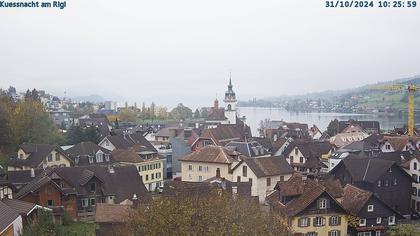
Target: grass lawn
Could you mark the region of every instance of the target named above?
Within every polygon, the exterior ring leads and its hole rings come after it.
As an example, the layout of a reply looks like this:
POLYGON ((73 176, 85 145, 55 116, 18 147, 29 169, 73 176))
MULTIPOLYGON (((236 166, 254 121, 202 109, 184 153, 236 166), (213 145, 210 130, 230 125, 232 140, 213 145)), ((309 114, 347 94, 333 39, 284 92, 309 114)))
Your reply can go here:
POLYGON ((58 236, 95 236, 95 224, 91 223, 73 222, 75 223, 70 223, 66 225, 59 226, 56 231, 57 235, 58 236))

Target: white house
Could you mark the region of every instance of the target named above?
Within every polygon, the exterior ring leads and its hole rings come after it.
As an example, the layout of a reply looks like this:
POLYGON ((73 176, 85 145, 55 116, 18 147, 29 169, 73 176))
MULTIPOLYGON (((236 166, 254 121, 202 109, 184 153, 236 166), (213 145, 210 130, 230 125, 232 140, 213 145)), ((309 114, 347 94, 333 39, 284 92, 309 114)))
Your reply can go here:
POLYGON ((232 182, 251 182, 251 196, 258 196, 260 203, 264 203, 267 196, 274 191, 275 184, 280 181, 287 181, 291 176, 294 172, 292 168, 285 160, 282 156, 270 156, 272 157, 249 158, 243 158, 241 162, 236 166, 232 170, 232 182))
POLYGON ((414 157, 407 161, 401 164, 401 165, 406 172, 412 176, 415 181, 415 182, 412 183, 412 201, 411 205, 413 209, 414 209, 418 212, 420 212, 420 161, 420 156, 416 155, 418 156, 414 157))

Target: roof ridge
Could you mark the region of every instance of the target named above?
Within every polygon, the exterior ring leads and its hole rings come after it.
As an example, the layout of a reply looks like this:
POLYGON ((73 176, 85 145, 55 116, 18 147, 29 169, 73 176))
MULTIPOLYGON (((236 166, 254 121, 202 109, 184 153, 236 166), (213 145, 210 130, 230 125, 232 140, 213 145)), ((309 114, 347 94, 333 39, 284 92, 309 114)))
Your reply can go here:
POLYGON ((368 170, 370 165, 371 160, 369 157, 368 162, 366 166, 365 172, 363 178, 364 182, 365 181, 368 170))

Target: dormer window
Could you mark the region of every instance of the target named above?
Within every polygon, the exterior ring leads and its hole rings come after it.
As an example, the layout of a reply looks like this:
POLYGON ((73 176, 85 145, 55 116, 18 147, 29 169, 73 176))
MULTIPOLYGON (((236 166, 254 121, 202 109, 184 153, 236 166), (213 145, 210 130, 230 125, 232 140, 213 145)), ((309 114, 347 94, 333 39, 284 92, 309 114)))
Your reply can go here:
POLYGON ((95 192, 96 188, 96 183, 90 183, 90 191, 95 192))
POLYGON ((107 140, 105 140, 105 145, 108 146, 109 146, 109 141, 107 140))
POLYGON ((99 163, 103 161, 103 153, 102 152, 98 152, 96 155, 96 162, 99 163))
POLYGON ((391 149, 391 145, 390 144, 386 144, 385 147, 386 150, 390 150, 391 149))
POLYGON ((19 157, 20 159, 24 159, 24 155, 22 154, 20 154, 19 157))
POLYGON ((327 201, 329 200, 325 199, 320 199, 318 202, 318 208, 321 209, 326 209, 327 207, 327 201))

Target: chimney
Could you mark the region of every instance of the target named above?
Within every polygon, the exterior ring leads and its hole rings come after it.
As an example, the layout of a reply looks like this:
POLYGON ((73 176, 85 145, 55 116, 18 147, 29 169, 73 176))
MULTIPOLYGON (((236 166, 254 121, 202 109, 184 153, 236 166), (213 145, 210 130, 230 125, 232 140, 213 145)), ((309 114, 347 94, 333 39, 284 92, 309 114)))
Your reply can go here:
POLYGON ((31 178, 35 178, 35 173, 34 168, 31 168, 30 171, 30 176, 31 178))
POLYGON ((220 168, 217 168, 216 171, 216 178, 220 178, 220 168))
POLYGON ((139 204, 139 200, 136 194, 134 194, 132 199, 133 205, 131 206, 135 209, 137 209, 138 208, 140 203, 139 204))

